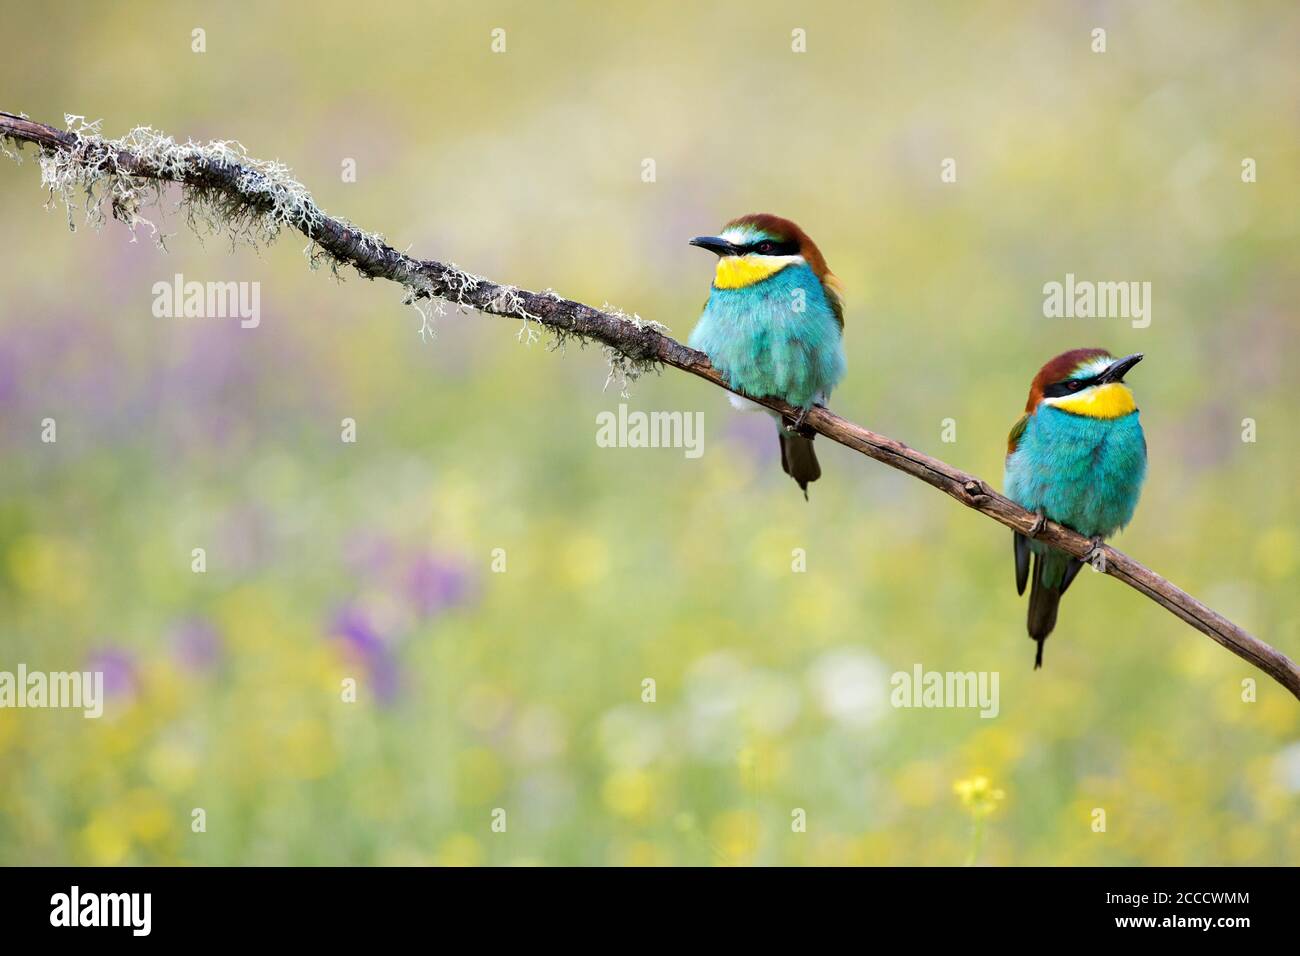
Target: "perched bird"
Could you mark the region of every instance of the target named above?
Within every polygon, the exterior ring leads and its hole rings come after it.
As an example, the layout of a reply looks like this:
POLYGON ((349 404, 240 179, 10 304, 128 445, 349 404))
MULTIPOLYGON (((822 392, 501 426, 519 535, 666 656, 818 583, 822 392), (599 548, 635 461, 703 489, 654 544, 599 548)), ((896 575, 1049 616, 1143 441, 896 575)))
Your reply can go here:
MULTIPOLYGON (((842 341, 843 311, 841 287, 814 241, 794 222, 768 214, 750 214, 727 223, 720 235, 695 237, 690 242, 719 256, 710 295, 687 344, 705 353, 733 389, 755 397, 776 397, 806 411, 814 404, 823 405, 846 369, 842 341)), ((821 476, 811 437, 785 428, 776 413, 782 466, 807 496, 807 485, 821 476)), ((741 409, 765 408, 733 395, 732 404, 741 409)))
MULTIPOLYGON (((1127 524, 1135 511, 1146 469, 1147 449, 1134 397, 1123 376, 1144 357, 1139 353, 1116 359, 1103 349, 1075 349, 1061 354, 1044 365, 1032 382, 1025 413, 1010 432, 1004 482, 1007 496, 1026 509, 1039 514, 1039 525, 1048 518, 1093 539, 1094 547, 1127 524)), ((1018 533, 1013 533, 1017 590, 1023 595, 1033 554, 1033 571, 1027 623, 1029 637, 1038 643, 1034 669, 1041 667, 1044 642, 1054 627, 1059 602, 1083 564, 1081 560, 1018 533)))

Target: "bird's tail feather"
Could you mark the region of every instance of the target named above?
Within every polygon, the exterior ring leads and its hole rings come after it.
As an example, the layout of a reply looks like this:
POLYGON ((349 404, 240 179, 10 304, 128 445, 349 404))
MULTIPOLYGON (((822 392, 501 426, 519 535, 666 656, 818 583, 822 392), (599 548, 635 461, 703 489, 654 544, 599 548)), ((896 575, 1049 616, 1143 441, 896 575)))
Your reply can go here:
POLYGON ((783 470, 796 481, 807 499, 807 485, 821 476, 821 470, 814 450, 812 438, 788 431, 785 427, 778 426, 783 470))
POLYGON ((1035 661, 1035 670, 1041 668, 1044 642, 1055 627, 1058 608, 1062 592, 1060 585, 1061 575, 1052 573, 1057 582, 1050 586, 1044 583, 1045 573, 1049 571, 1049 566, 1052 556, 1035 554, 1032 573, 1027 625, 1029 636, 1038 643, 1035 661))

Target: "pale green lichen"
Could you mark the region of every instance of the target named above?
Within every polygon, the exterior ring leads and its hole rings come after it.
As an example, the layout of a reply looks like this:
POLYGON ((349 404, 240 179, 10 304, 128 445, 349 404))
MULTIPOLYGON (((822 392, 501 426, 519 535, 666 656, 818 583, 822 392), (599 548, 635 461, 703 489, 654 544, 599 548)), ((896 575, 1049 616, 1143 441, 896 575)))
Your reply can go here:
MULTIPOLYGON (((653 360, 635 358, 612 346, 605 345, 601 347, 608 363, 608 372, 604 387, 607 391, 611 384, 617 385, 621 398, 630 398, 630 386, 644 374, 659 369, 659 364, 653 360)), ((667 326, 656 321, 643 319, 637 314, 628 314, 623 310, 607 302, 602 305, 601 310, 617 319, 629 323, 639 330, 648 328, 665 335, 670 330, 667 326)))
POLYGON ((413 308, 420 317, 421 323, 419 331, 422 341, 428 341, 436 335, 435 319, 446 314, 444 303, 451 303, 461 312, 473 311, 476 307, 469 296, 485 283, 485 279, 459 268, 453 263, 443 266, 441 275, 443 286, 441 291, 423 271, 419 262, 404 255, 400 268, 401 274, 399 279, 405 288, 402 303, 413 308))
POLYGON ((48 190, 50 206, 62 203, 67 212, 70 229, 76 226, 77 192, 83 195, 85 222, 98 229, 107 219, 103 206, 108 201, 112 216, 132 229, 145 224, 160 243, 164 238, 153 223, 141 214, 147 204, 160 205, 167 182, 180 182, 187 222, 199 236, 226 233, 233 242, 259 246, 272 242, 286 225, 311 234, 325 217, 305 187, 295 179, 285 164, 251 158, 242 144, 234 141, 179 142, 150 127, 136 127, 119 139, 106 139, 102 134, 102 121, 87 121, 82 115, 65 115, 65 125, 76 141, 70 149, 41 150, 42 186, 48 190), (238 169, 234 196, 225 190, 193 184, 192 180, 210 167, 223 165, 238 169), (122 157, 127 154, 134 158, 137 172, 128 172, 122 157))
MULTIPOLYGON (((135 242, 137 226, 147 226, 155 242, 164 249, 167 236, 141 212, 149 204, 160 208, 168 184, 178 183, 182 194, 178 204, 190 229, 201 238, 225 234, 233 244, 259 248, 277 239, 285 226, 302 232, 310 238, 303 252, 313 271, 326 263, 336 277, 341 278, 340 268, 352 264, 319 245, 314 237, 327 216, 288 166, 278 161, 257 159, 239 141, 180 142, 150 127, 136 127, 117 140, 103 137, 101 120, 89 121, 82 115, 66 114, 65 125, 76 141, 69 149, 42 149, 39 158, 48 207, 64 206, 70 229, 76 229, 79 208, 87 225, 100 229, 110 215, 129 227, 135 242), (222 165, 236 171, 231 190, 194 182, 205 170, 222 165), (134 158, 136 172, 127 172, 119 158, 127 154, 134 158)), ((410 303, 431 296, 430 283, 411 268, 403 279, 403 301, 410 303)), ((334 220, 351 230, 364 251, 379 253, 388 247, 383 237, 335 216, 334 220)), ((421 338, 432 335, 432 319, 442 308, 417 308, 421 313, 421 338)), ((21 162, 21 156, 5 147, 5 154, 21 162)))
POLYGON ((539 317, 528 311, 518 290, 514 286, 502 285, 497 287, 489 304, 490 311, 498 314, 517 317, 521 320, 521 326, 517 333, 516 340, 527 345, 533 345, 541 339, 540 330, 543 326, 539 317))
MULTIPOLYGON (((23 165, 24 159, 22 152, 26 145, 24 141, 15 139, 0 133, 0 154, 14 161, 19 165, 23 165)), ((30 119, 25 113, 12 114, 22 119, 30 119)))
MULTIPOLYGON (((64 205, 71 228, 75 229, 79 193, 86 223, 98 229, 107 219, 103 205, 108 202, 110 215, 132 229, 145 224, 160 243, 165 238, 141 212, 146 205, 160 205, 168 183, 179 183, 182 193, 180 203, 189 225, 200 237, 225 233, 235 243, 258 247, 274 241, 286 225, 312 236, 327 216, 284 163, 253 158, 239 141, 214 140, 202 145, 191 140, 181 143, 150 127, 135 127, 122 137, 110 140, 102 135, 102 121, 88 121, 81 115, 67 114, 64 121, 75 142, 69 149, 41 149, 42 186, 49 192, 49 206, 64 205), (206 170, 224 165, 235 171, 233 191, 194 182, 206 170), (127 164, 122 157, 129 154, 134 162, 127 164)), ((305 252, 313 266, 333 257, 311 241, 305 252)), ((384 246, 382 237, 356 229, 363 243, 377 249, 384 246)))
MULTIPOLYGON (((149 204, 161 208, 166 187, 175 182, 181 189, 179 204, 189 227, 200 237, 227 234, 232 245, 263 246, 277 239, 285 226, 303 232, 309 240, 303 252, 313 270, 326 263, 338 279, 341 267, 350 265, 367 275, 359 266, 321 246, 315 237, 328 217, 285 163, 256 159, 237 141, 216 140, 201 144, 188 139, 184 144, 150 127, 136 127, 117 140, 103 137, 101 120, 87 121, 83 115, 67 114, 64 121, 75 142, 68 148, 39 150, 42 185, 48 192, 47 208, 63 205, 70 229, 75 230, 79 196, 85 222, 98 230, 110 215, 130 228, 135 242, 137 226, 147 226, 155 242, 165 249, 166 235, 141 212, 149 204), (234 172, 233 179, 216 186, 207 174, 221 167, 234 172)), ((413 308, 420 317, 419 335, 426 341, 434 336, 436 319, 444 315, 447 301, 463 312, 476 308, 486 280, 451 264, 445 268, 436 287, 419 262, 401 253, 401 265, 391 277, 403 285, 402 303, 413 308)), ((543 327, 553 335, 552 348, 562 350, 571 332, 544 323, 526 307, 523 295, 513 286, 497 286, 485 310, 522 320, 516 339, 529 346, 541 340, 543 327)), ((632 358, 610 345, 601 345, 609 366, 605 388, 615 383, 625 398, 631 383, 656 366, 656 362, 632 358)), ((336 217, 332 220, 350 230, 364 253, 390 253, 384 238, 336 217)), ((637 327, 667 331, 666 327, 605 304, 602 310, 637 327)), ((23 142, 0 136, 0 152, 20 163, 23 142)), ((558 301, 562 298, 549 288, 544 294, 558 301)))

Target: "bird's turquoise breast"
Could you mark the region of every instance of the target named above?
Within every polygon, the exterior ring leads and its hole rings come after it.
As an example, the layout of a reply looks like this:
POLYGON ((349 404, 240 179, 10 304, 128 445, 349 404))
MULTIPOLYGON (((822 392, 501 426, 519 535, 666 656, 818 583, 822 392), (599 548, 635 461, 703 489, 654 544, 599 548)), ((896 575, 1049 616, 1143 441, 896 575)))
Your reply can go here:
POLYGON ((1045 404, 1030 416, 1015 451, 1007 457, 1004 488, 1007 496, 1028 510, 1041 513, 1088 536, 1109 536, 1129 522, 1136 508, 1146 468, 1146 446, 1137 410, 1117 418, 1103 419, 1069 413, 1045 404))
POLYGON ((816 401, 823 401, 844 374, 845 362, 840 328, 818 278, 806 265, 793 265, 751 286, 732 289, 713 288, 701 317, 687 344, 707 354, 733 387, 753 396, 778 396, 794 406, 809 407, 816 401))

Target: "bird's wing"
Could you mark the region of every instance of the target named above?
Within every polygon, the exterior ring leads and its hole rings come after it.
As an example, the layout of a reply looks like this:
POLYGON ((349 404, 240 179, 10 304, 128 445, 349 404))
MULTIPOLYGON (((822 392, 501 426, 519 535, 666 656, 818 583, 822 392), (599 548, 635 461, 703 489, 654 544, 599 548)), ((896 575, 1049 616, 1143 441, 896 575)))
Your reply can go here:
MULTIPOLYGON (((1028 578, 1030 566, 1030 550, 1028 538, 1017 532, 1013 532, 1013 538, 1016 573, 1016 581, 1018 594, 1023 595, 1028 578)), ((1014 425, 1008 437, 1008 456, 1015 452, 1028 424, 1030 414, 1026 412, 1014 425)))
POLYGON ((1062 582, 1060 586, 1060 593, 1063 595, 1077 575, 1082 566, 1083 562, 1079 559, 1071 557, 1069 562, 1063 575, 1062 582))
POLYGON ((1027 583, 1030 564, 1030 554, 1029 539, 1017 532, 1013 532, 1013 537, 1017 588, 1018 594, 1023 595, 1027 583))
POLYGON ((1010 455, 1016 450, 1021 439, 1026 429, 1029 419, 1029 413, 1027 412, 1017 421, 1009 433, 1007 454, 1010 455))
POLYGON ((844 326, 844 307, 843 302, 844 290, 843 285, 836 275, 827 271, 821 280, 824 293, 841 330, 844 326))

